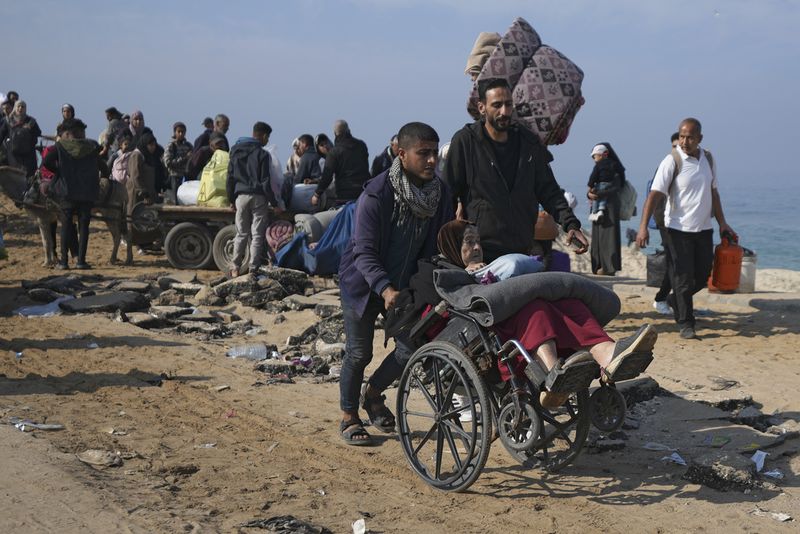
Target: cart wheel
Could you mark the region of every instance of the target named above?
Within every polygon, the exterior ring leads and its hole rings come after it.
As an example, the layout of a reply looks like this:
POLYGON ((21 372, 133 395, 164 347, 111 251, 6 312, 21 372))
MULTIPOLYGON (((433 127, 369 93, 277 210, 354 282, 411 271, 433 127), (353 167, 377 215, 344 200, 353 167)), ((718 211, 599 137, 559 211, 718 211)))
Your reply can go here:
POLYGON ((159 222, 158 213, 152 204, 147 204, 143 202, 139 202, 134 207, 131 213, 131 223, 133 230, 141 234, 151 234, 159 231, 159 222))
POLYGON ((591 396, 589 400, 589 414, 591 422, 596 428, 602 432, 612 432, 618 430, 622 425, 624 421, 627 408, 625 400, 623 396, 616 388, 603 384, 591 396))
MULTIPOLYGON (((214 238, 213 243, 213 258, 214 262, 220 271, 226 272, 230 269, 233 256, 234 239, 236 235, 236 226, 232 224, 221 228, 214 238)), ((240 270, 240 274, 245 274, 249 269, 250 245, 249 239, 245 249, 245 253, 240 270)))
POLYGON ((492 408, 488 389, 471 360, 461 353, 454 345, 444 342, 431 342, 417 350, 407 363, 399 384, 397 406, 399 437, 404 452, 413 470, 431 486, 448 491, 464 491, 480 476, 489 453, 492 433, 492 408), (454 395, 462 396, 457 408, 454 404, 454 395))
POLYGON ((138 245, 143 245, 152 243, 159 240, 163 237, 161 231, 158 212, 153 205, 140 202, 134 206, 129 219, 129 227, 131 235, 127 238, 131 244, 138 245))
POLYGON ((208 267, 213 260, 211 235, 205 227, 196 223, 184 222, 176 225, 167 233, 165 244, 165 251, 168 260, 173 267, 180 269, 203 269, 208 267))
POLYGON ((541 427, 538 438, 529 449, 516 451, 506 446, 507 451, 524 466, 528 468, 540 467, 550 472, 555 472, 569 465, 579 454, 587 438, 590 424, 589 415, 589 397, 587 389, 577 393, 573 393, 565 404, 554 410, 549 410, 542 408, 537 399, 532 400, 541 420, 541 427))

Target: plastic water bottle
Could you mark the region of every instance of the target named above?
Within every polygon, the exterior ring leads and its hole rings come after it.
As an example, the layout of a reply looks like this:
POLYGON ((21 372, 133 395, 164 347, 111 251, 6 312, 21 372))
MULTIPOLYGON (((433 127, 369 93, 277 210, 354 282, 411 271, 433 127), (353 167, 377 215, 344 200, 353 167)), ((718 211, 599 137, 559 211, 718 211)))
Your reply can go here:
POLYGON ((242 358, 254 361, 260 361, 268 359, 268 350, 266 345, 262 343, 256 343, 254 344, 240 345, 227 351, 226 356, 233 358, 242 358))

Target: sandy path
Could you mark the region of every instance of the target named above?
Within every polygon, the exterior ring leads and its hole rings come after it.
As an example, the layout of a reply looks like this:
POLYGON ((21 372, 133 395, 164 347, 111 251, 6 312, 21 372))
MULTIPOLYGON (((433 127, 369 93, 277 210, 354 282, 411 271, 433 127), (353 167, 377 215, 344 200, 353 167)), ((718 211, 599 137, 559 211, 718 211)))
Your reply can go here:
MULTIPOLYGON (((379 447, 360 449, 343 446, 337 435, 338 384, 301 381, 291 385, 254 386, 261 375, 249 363, 224 358, 224 349, 242 339, 208 343, 189 336, 145 331, 105 316, 62 316, 46 319, 8 317, 8 310, 28 302, 18 289, 21 280, 45 276, 51 272, 36 265, 41 254, 29 223, 10 221, 11 262, 0 264, 0 414, 65 424, 65 431, 23 434, 11 427, 0 427, 0 493, 4 502, 0 531, 126 532, 233 531, 243 521, 288 513, 338 532, 349 532, 351 522, 368 512, 367 526, 377 532, 643 532, 796 531, 796 523, 782 523, 749 514, 756 506, 800 518, 799 457, 778 454, 800 448, 800 440, 788 441, 769 461, 787 473, 780 492, 723 493, 682 480, 683 467, 660 462, 661 454, 641 449, 646 440, 678 444, 688 457, 699 453, 695 443, 707 432, 727 432, 748 439, 752 429, 703 415, 697 403, 660 397, 649 403, 641 430, 629 431, 625 450, 583 455, 559 476, 522 470, 496 442, 481 479, 465 494, 444 494, 425 485, 409 468, 394 434, 383 438, 379 447), (78 462, 73 454, 93 447, 138 454, 121 467, 98 472, 78 462), (22 360, 16 361, 11 351, 23 351, 22 360), (110 427, 125 435, 109 435, 110 427)), ((703 341, 679 341, 674 324, 651 313, 651 291, 635 285, 620 289, 624 311, 608 328, 614 336, 624 335, 643 321, 653 321, 662 332, 651 374, 665 388, 679 395, 710 395, 708 376, 721 375, 742 382, 731 394, 751 394, 766 413, 777 412, 800 421, 798 313, 711 303, 699 329, 703 341)), ((99 252, 107 243, 106 233, 93 233, 91 260, 102 274, 126 277, 168 268, 160 257, 138 257, 136 268, 103 268, 99 252)), ((278 328, 264 312, 251 313, 268 330, 262 339, 280 344, 314 320, 310 312, 294 313, 278 328)), ((386 350, 376 341, 378 354, 386 350)))

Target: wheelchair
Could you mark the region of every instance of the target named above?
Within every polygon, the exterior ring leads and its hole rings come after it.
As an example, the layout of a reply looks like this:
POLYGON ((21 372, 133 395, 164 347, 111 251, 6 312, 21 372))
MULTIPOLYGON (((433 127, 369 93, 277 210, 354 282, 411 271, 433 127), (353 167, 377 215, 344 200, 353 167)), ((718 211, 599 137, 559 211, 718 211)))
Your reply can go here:
POLYGON ((555 409, 545 409, 540 402, 541 384, 534 384, 526 374, 514 374, 511 365, 519 354, 529 363, 539 365, 518 341, 510 340, 502 345, 496 335, 467 313, 454 310, 443 301, 411 328, 410 336, 417 348, 408 361, 399 382, 396 409, 399 440, 410 466, 427 484, 444 491, 464 491, 476 481, 485 466, 492 442, 499 438, 508 453, 524 467, 556 472, 570 464, 579 455, 593 423, 602 432, 611 432, 622 426, 626 409, 624 397, 611 385, 602 384, 590 397, 588 387, 572 393, 564 404, 555 409), (447 316, 447 324, 430 342, 426 339, 425 332, 447 316), (510 381, 501 380, 497 365, 506 365, 511 373, 510 381))

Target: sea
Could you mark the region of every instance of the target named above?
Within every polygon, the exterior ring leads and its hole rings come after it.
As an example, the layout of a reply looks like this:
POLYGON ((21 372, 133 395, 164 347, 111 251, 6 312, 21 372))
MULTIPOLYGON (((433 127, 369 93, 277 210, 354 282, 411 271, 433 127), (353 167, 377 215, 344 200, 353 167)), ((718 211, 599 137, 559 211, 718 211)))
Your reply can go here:
MULTIPOLYGON (((720 192, 724 211, 727 221, 739 236, 739 244, 756 254, 756 268, 773 268, 800 271, 800 240, 798 218, 800 214, 800 188, 791 188, 787 185, 751 184, 726 183, 720 192)), ((591 229, 591 224, 588 220, 588 203, 585 198, 585 184, 579 190, 576 186, 573 190, 578 196, 578 190, 583 195, 576 210, 585 229, 591 229)), ((621 228, 623 247, 626 243, 626 229, 638 231, 639 219, 638 215, 631 220, 622 222, 621 228)), ((651 253, 660 247, 660 237, 657 231, 650 230, 651 242, 644 252, 651 253)), ((643 203, 644 191, 639 190, 639 214, 643 203)), ((715 220, 714 243, 719 243, 720 239, 715 220)))

